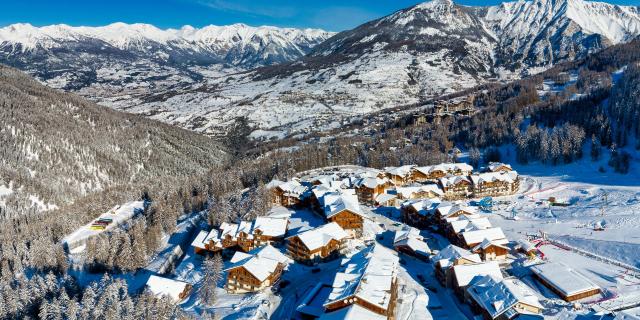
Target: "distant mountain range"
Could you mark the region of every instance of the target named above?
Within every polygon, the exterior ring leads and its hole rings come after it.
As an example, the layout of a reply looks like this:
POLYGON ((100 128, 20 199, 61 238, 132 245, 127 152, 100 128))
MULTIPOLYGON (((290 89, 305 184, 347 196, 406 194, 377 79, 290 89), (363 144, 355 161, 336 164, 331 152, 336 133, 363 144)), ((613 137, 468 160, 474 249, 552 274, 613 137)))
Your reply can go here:
POLYGON ((638 8, 579 0, 537 0, 512 2, 490 7, 473 7, 458 5, 449 0, 435 0, 408 8, 335 35, 324 31, 269 28, 250 28, 242 25, 162 31, 151 26, 117 24, 101 28, 74 28, 59 26, 36 28, 24 25, 12 26, 0 30, 0 61, 28 71, 49 85, 75 91, 112 107, 146 115, 150 117, 208 134, 219 134, 240 116, 246 117, 255 128, 254 137, 276 137, 338 127, 370 112, 411 104, 490 81, 512 79, 541 71, 558 62, 574 59, 617 43, 628 41, 640 34, 640 12, 638 8))

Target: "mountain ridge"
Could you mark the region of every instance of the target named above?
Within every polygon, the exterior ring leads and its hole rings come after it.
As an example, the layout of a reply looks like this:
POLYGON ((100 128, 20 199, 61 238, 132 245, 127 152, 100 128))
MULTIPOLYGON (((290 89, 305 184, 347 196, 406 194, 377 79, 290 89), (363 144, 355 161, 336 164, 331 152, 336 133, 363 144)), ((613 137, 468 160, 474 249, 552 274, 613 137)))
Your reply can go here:
MULTIPOLYGON (((366 114, 398 106, 419 104, 437 97, 493 81, 506 81, 542 71, 560 62, 576 59, 614 44, 630 40, 640 34, 640 8, 579 0, 538 0, 510 2, 495 6, 483 7, 463 6, 449 0, 435 0, 410 7, 331 36, 309 48, 307 55, 286 62, 265 64, 253 69, 240 68, 232 69, 192 65, 188 67, 168 70, 165 65, 149 66, 145 63, 154 59, 149 57, 134 63, 115 63, 99 70, 41 77, 50 85, 76 91, 105 105, 135 113, 210 135, 221 134, 239 118, 246 118, 254 131, 253 137, 267 139, 335 128, 351 122, 366 114), (76 80, 78 74, 87 76, 76 80)), ((250 50, 248 56, 237 54, 238 61, 250 61, 256 53, 250 50)))

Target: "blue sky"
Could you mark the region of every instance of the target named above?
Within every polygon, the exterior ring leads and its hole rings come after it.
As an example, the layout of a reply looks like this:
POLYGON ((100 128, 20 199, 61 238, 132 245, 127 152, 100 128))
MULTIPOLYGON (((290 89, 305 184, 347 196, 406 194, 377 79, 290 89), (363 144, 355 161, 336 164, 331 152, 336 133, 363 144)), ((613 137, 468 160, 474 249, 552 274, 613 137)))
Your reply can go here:
MULTIPOLYGON (((27 22, 37 26, 61 23, 77 26, 82 25, 97 26, 117 22, 133 23, 137 22, 150 23, 162 28, 177 27, 188 24, 197 27, 211 24, 222 25, 242 22, 251 25, 271 25, 289 27, 306 27, 321 28, 333 31, 339 31, 354 27, 367 21, 423 1, 407 0, 301 0, 296 1, 276 0, 102 0, 29 0, 25 1, 11 0, 3 0, 0 26, 20 22, 27 22)), ((489 5, 502 2, 497 0, 456 0, 457 3, 469 5, 489 5)), ((640 5, 640 0, 609 0, 609 2, 628 5, 640 5)))

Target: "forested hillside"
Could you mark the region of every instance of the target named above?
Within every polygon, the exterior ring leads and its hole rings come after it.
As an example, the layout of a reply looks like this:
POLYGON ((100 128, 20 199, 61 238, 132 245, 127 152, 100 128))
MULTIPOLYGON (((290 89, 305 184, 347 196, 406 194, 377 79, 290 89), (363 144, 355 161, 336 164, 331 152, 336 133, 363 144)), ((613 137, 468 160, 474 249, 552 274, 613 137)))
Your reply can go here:
POLYGON ((218 143, 200 135, 137 116, 122 113, 91 103, 72 94, 60 93, 43 86, 21 72, 5 66, 0 66, 0 117, 2 124, 0 128, 0 189, 5 191, 0 194, 0 211, 4 217, 28 210, 44 210, 71 203, 78 198, 100 190, 120 185, 136 184, 163 176, 179 177, 199 173, 222 161, 226 154, 218 143))

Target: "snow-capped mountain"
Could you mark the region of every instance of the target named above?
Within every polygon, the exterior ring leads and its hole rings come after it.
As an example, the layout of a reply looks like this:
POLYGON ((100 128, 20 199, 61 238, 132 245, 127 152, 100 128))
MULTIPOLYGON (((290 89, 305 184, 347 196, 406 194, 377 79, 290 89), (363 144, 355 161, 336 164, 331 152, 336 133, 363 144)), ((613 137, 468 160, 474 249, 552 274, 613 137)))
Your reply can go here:
POLYGON ((208 26, 199 29, 189 26, 178 29, 162 30, 147 24, 133 24, 115 23, 104 27, 73 27, 66 25, 57 25, 37 27, 27 24, 15 24, 0 29, 0 62, 18 67, 29 72, 47 84, 68 90, 78 90, 96 84, 134 86, 152 80, 171 80, 174 85, 180 82, 191 82, 203 79, 203 75, 193 68, 214 65, 245 69, 291 61, 308 53, 311 48, 334 34, 316 29, 299 29, 268 27, 252 27, 241 24, 226 26, 208 26))
POLYGON ((537 72, 555 63, 582 56, 610 45, 629 40, 640 33, 640 16, 638 8, 577 0, 538 0, 513 2, 491 7, 473 7, 458 5, 449 0, 436 0, 411 7, 340 33, 317 46, 305 57, 295 62, 265 67, 230 77, 210 78, 204 86, 198 85, 188 92, 168 95, 166 99, 138 102, 130 111, 144 113, 158 119, 207 133, 216 133, 239 116, 246 116, 257 129, 253 136, 276 136, 337 127, 362 115, 386 108, 418 103, 426 99, 478 85, 489 80, 517 78, 523 74, 537 72))
MULTIPOLYGON (((0 46, 0 60, 22 68, 43 73, 39 78, 54 86, 76 89, 79 93, 116 108, 123 109, 208 134, 217 134, 240 116, 245 116, 256 129, 253 136, 277 136, 338 127, 365 114, 389 108, 413 104, 447 93, 454 92, 493 80, 505 80, 540 71, 558 62, 581 57, 610 45, 630 40, 640 33, 640 9, 582 0, 537 0, 512 2, 490 7, 459 6, 450 0, 433 0, 397 12, 335 35, 320 31, 281 29, 266 36, 258 29, 241 33, 245 26, 215 27, 199 29, 161 30, 145 25, 128 26, 127 32, 103 30, 98 37, 94 28, 79 28, 72 33, 63 27, 48 27, 67 38, 92 41, 64 41, 73 44, 55 48, 58 37, 42 37, 37 33, 0 31, 0 39, 41 39, 11 46, 9 40, 0 46), (90 67, 95 56, 110 57, 100 68, 90 67), (239 66, 233 74, 216 63, 239 66), (43 52, 40 59, 28 60, 29 52, 43 52), (201 52, 225 52, 229 55, 202 55, 201 52), (45 43, 52 50, 45 51, 33 43, 45 43), (307 51, 306 56, 291 62, 284 62, 300 56, 307 51), (246 66, 263 66, 247 72, 246 66), (278 56, 264 53, 279 52, 278 56), (70 86, 75 83, 91 85, 70 86)), ((109 30, 126 26, 112 25, 109 30)))
POLYGON ((556 62, 583 56, 587 53, 615 44, 627 41, 640 34, 640 9, 636 7, 628 7, 599 2, 576 0, 535 0, 504 3, 498 6, 479 9, 478 13, 483 19, 488 29, 493 31, 497 41, 495 50, 497 63, 502 67, 514 70, 540 66, 547 66, 556 62))

